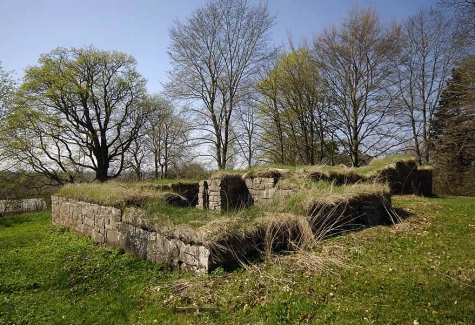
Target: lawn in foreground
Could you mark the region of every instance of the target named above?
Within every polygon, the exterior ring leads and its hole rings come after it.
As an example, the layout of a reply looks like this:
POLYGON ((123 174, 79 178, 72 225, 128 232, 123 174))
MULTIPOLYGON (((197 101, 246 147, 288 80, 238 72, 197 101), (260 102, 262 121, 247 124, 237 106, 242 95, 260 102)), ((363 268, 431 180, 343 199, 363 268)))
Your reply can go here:
POLYGON ((394 226, 382 226, 353 233, 328 240, 319 245, 312 254, 304 253, 269 257, 257 264, 228 273, 220 269, 208 276, 197 277, 139 260, 118 250, 99 248, 88 238, 82 238, 52 225, 50 214, 42 213, 0 218, 0 324, 113 324, 193 324, 197 323, 212 324, 295 324, 302 323, 325 324, 475 324, 475 198, 425 198, 406 196, 393 198, 393 204, 412 213, 404 222, 394 226))

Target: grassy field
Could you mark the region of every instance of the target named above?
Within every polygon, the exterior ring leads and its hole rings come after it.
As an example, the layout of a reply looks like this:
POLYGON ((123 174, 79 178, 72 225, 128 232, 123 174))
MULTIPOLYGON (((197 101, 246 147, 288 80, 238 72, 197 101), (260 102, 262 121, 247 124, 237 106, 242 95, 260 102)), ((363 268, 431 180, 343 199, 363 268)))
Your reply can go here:
POLYGON ((475 324, 475 198, 425 198, 406 196, 393 198, 393 204, 409 213, 403 222, 394 226, 382 226, 351 233, 322 242, 314 251, 268 257, 260 262, 228 273, 219 268, 209 275, 198 277, 139 260, 118 250, 99 248, 89 238, 77 236, 63 229, 51 225, 51 215, 47 213, 28 214, 0 218, 0 324, 306 324, 475 324))

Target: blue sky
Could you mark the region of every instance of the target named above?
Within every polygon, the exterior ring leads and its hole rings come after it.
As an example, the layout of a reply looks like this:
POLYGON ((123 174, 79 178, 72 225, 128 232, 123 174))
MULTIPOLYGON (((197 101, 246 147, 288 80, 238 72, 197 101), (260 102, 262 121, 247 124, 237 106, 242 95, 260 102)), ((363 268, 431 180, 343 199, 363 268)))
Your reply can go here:
MULTIPOLYGON (((170 67, 166 52, 169 44, 168 30, 175 19, 182 21, 196 9, 206 3, 206 0, 0 0, 0 60, 5 71, 14 71, 15 78, 22 78, 24 69, 29 65, 36 65, 40 55, 49 52, 57 47, 81 47, 91 45, 103 50, 117 50, 134 56, 137 61, 137 69, 148 81, 148 88, 151 93, 158 92, 162 89, 161 84, 167 81, 166 72, 170 67)), ((269 10, 276 15, 276 24, 272 32, 275 45, 285 44, 289 31, 295 40, 303 38, 311 39, 325 28, 341 22, 355 5, 361 8, 373 6, 383 18, 401 20, 423 8, 436 4, 436 0, 269 0, 269 10)), ((258 4, 259 0, 249 0, 258 4)))

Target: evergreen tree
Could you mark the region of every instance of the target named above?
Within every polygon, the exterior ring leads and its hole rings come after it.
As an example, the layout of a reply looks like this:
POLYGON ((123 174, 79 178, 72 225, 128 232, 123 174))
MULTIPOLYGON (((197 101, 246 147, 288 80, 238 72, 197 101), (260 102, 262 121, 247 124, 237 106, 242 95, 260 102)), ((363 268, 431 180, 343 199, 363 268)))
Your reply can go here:
POLYGON ((451 78, 442 92, 439 107, 434 116, 432 130, 433 134, 434 164, 438 189, 442 194, 465 195, 475 195, 472 184, 475 179, 475 102, 474 98, 475 82, 475 58, 468 58, 463 61, 459 67, 453 70, 451 78))

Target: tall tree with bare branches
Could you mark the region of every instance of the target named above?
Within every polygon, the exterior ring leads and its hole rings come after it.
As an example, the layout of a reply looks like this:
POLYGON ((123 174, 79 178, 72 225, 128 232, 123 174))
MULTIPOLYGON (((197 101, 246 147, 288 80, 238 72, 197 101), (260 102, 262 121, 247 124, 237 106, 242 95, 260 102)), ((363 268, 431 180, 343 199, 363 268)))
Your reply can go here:
POLYGON ((354 167, 360 165, 362 154, 373 155, 383 153, 397 143, 391 142, 391 137, 397 133, 391 120, 389 114, 393 106, 396 95, 394 91, 394 77, 395 69, 393 63, 400 49, 401 29, 398 24, 384 24, 373 9, 355 9, 350 12, 349 16, 340 26, 327 29, 318 37, 314 41, 313 55, 320 68, 321 77, 326 80, 334 108, 332 116, 336 130, 335 134, 339 139, 341 145, 348 154, 354 167))
POLYGON ((251 82, 269 55, 270 32, 274 19, 270 14, 266 3, 261 3, 253 7, 248 0, 213 0, 194 12, 184 23, 177 21, 170 30, 171 44, 168 51, 173 69, 169 73, 171 82, 166 87, 168 94, 178 99, 192 101, 193 110, 199 129, 207 135, 202 137, 203 143, 211 144, 214 149, 213 157, 219 169, 225 169, 231 154, 230 145, 234 140, 232 136, 232 127, 235 110, 241 100, 245 98, 251 82))
POLYGON ((403 49, 396 63, 398 67, 398 82, 400 94, 402 112, 403 118, 399 121, 407 125, 410 136, 412 150, 418 160, 419 164, 430 163, 432 156, 430 151, 431 145, 431 123, 443 89, 443 84, 448 77, 458 54, 456 41, 456 30, 453 19, 440 11, 430 9, 420 11, 406 20, 403 27, 403 49))
POLYGON ((449 10, 454 16, 460 28, 458 28, 458 36, 460 44, 470 49, 472 55, 475 50, 475 0, 439 0, 439 4, 441 5, 443 10, 449 10))

